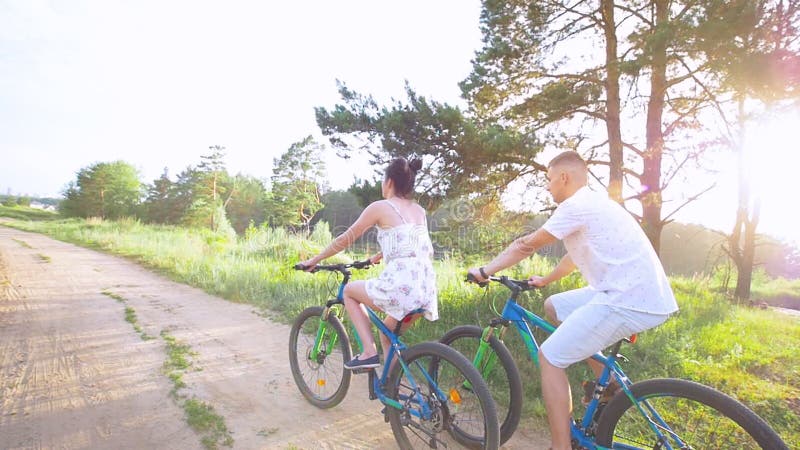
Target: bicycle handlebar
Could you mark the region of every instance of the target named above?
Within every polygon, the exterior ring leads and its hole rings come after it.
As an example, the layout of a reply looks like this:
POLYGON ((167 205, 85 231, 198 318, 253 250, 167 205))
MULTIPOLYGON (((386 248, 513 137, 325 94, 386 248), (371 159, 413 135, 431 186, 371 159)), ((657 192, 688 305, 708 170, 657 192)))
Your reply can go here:
POLYGON ((518 280, 512 279, 506 276, 494 277, 496 276, 490 276, 487 281, 479 282, 471 273, 467 273, 466 282, 475 283, 482 287, 488 286, 489 282, 492 281, 497 282, 502 284, 511 290, 517 292, 531 290, 539 287, 528 284, 528 280, 518 280))
MULTIPOLYGON (((368 259, 361 261, 357 261, 350 263, 343 263, 332 265, 317 265, 309 272, 314 273, 320 271, 334 271, 344 273, 350 268, 361 269, 366 269, 374 264, 368 259)), ((307 271, 307 266, 299 263, 292 267, 297 270, 307 271)))

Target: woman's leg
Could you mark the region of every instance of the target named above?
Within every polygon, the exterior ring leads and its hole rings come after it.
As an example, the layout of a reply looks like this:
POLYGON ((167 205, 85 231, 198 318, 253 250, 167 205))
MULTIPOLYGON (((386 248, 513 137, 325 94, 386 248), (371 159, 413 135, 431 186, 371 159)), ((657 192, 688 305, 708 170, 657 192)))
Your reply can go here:
MULTIPOLYGON (((388 358, 389 348, 391 344, 388 337, 381 333, 380 334, 381 345, 383 350, 384 363, 388 358)), ((403 323, 401 327, 400 334, 404 333, 418 319, 424 315, 422 314, 415 314, 408 320, 403 323)), ((399 321, 391 316, 387 315, 383 321, 389 330, 394 331, 399 321)))
POLYGON ((359 359, 363 360, 373 356, 377 355, 377 351, 374 340, 370 320, 362 305, 377 309, 367 294, 364 280, 349 282, 345 287, 344 294, 344 299, 345 307, 354 325, 363 345, 363 351, 359 359))

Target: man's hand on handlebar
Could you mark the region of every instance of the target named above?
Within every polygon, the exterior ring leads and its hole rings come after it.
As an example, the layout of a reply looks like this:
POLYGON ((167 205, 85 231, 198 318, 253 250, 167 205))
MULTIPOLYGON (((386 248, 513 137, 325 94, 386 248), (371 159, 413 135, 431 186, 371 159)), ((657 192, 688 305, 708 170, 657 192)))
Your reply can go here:
POLYGON ((467 273, 466 281, 468 282, 475 283, 482 287, 486 287, 489 283, 489 279, 484 279, 484 281, 479 281, 478 277, 482 277, 481 276, 479 272, 479 269, 469 269, 467 273), (478 271, 477 276, 476 278, 475 274, 475 271, 478 271))
POLYGON ((472 268, 468 269, 468 279, 469 281, 469 276, 473 276, 472 277, 475 281, 476 282, 480 284, 488 282, 489 280, 481 274, 480 268, 472 268))
POLYGON ((531 286, 542 287, 549 283, 545 282, 545 278, 541 276, 535 275, 531 275, 528 280, 528 284, 531 286))

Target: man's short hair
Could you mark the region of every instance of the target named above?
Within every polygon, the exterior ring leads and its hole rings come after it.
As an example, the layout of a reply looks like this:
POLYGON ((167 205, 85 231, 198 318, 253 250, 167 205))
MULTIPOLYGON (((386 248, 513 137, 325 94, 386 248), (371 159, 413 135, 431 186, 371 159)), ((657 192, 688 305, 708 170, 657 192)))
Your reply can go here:
POLYGON ((554 167, 558 165, 567 165, 571 167, 579 168, 587 171, 587 165, 585 161, 577 152, 571 151, 565 151, 556 156, 552 159, 548 165, 548 169, 554 167))

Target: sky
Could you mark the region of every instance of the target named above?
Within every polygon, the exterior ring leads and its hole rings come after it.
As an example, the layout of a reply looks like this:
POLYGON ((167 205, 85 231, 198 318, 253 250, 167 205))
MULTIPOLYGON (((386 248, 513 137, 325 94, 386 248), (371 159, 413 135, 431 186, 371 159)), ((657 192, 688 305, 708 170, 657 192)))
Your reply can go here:
MULTIPOLYGON (((122 159, 137 167, 147 182, 159 177, 166 166, 173 176, 191 164, 197 164, 212 144, 226 146, 228 171, 269 178, 274 159, 309 134, 321 136, 314 120, 314 106, 332 107, 339 99, 335 81, 339 79, 358 92, 373 94, 380 103, 403 97, 406 79, 421 94, 454 104, 461 102, 457 83, 468 75, 475 49, 480 46, 479 0, 381 2, 352 0, 275 2, 257 1, 108 0, 86 1, 0 0, 0 191, 56 197, 79 169, 100 161, 122 159)), ((350 185, 355 174, 363 175, 367 165, 330 159, 331 187, 342 188, 350 185)))
MULTIPOLYGON (((359 93, 373 95, 380 104, 403 98, 406 80, 420 95, 464 107, 457 84, 469 74, 474 53, 481 45, 479 0, 331 1, 268 2, 264 1, 104 0, 0 0, 0 193, 56 197, 80 169, 97 162, 121 159, 135 166, 146 183, 156 179, 166 167, 173 176, 190 165, 196 165, 212 145, 226 146, 228 171, 266 179, 272 175, 273 160, 310 133, 323 141, 314 119, 314 106, 332 107, 338 102, 337 78, 359 93)), ((761 157, 753 160, 763 204, 760 231, 799 241, 800 232, 785 182, 794 178, 799 161, 797 144, 793 134, 800 124, 800 112, 755 127, 749 145, 761 157)), ((717 188, 681 211, 675 219, 729 231, 732 225, 736 202, 735 163, 723 156, 715 162, 717 188)), ((372 173, 365 161, 341 161, 330 151, 327 162, 330 187, 339 190, 372 173)), ((696 186, 709 182, 706 175, 696 186)))

